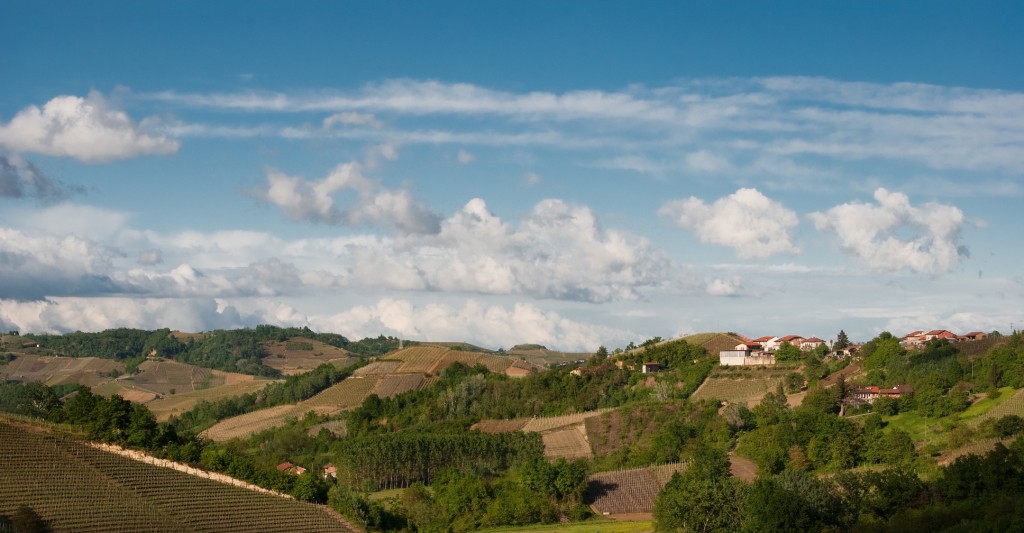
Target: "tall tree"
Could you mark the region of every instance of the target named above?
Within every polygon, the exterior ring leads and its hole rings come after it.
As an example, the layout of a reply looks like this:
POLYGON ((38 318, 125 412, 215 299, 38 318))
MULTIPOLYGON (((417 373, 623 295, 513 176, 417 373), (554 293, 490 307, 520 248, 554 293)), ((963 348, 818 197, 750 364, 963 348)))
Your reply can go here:
POLYGON ((844 330, 841 330, 838 335, 835 343, 832 348, 837 351, 844 349, 850 345, 850 342, 848 337, 844 330))

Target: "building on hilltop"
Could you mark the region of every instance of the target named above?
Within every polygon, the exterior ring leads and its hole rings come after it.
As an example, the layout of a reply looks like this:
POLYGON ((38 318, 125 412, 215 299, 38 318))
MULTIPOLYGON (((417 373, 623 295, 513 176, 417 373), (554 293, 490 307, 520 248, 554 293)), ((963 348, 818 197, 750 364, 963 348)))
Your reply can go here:
POLYGON ((750 366, 775 365, 775 358, 773 354, 763 351, 759 343, 744 343, 736 346, 733 350, 726 350, 720 351, 720 365, 725 366, 750 366))

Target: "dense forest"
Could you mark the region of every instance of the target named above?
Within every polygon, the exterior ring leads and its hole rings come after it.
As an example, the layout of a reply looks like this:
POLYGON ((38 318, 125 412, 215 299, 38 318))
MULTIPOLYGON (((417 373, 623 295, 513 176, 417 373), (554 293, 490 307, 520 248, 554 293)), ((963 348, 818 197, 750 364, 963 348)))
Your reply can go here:
POLYGON ((585 499, 590 473, 661 464, 685 464, 659 494, 653 511, 658 531, 908 531, 1007 531, 1024 529, 1017 507, 1024 503, 1024 422, 1017 413, 988 417, 975 424, 960 419, 972 405, 1003 398, 1024 384, 1024 340, 1019 333, 1002 339, 983 353, 968 353, 955 344, 936 340, 919 349, 907 350, 886 332, 862 346, 855 360, 861 371, 822 379, 851 363, 817 351, 799 353, 790 365, 764 372, 771 377, 791 373, 754 405, 690 397, 711 374, 729 381, 758 371, 723 369, 703 348, 683 342, 654 340, 611 353, 602 348, 581 366, 557 368, 515 379, 480 366, 452 364, 430 386, 383 399, 371 394, 359 407, 330 419, 312 413, 247 437, 218 443, 194 435, 227 416, 304 399, 349 376, 355 367, 339 370, 327 364, 252 394, 202 404, 167 423, 157 423, 144 406, 79 390, 12 383, 0 385, 0 409, 76 428, 89 438, 124 445, 227 474, 310 501, 323 502, 373 530, 470 530, 486 527, 588 519, 592 514, 585 499), (538 433, 485 434, 471 428, 480 421, 563 415, 608 408, 588 421, 593 458, 550 461, 538 433), (865 385, 910 385, 916 394, 868 403, 849 402, 852 389, 865 385), (730 454, 751 459, 757 466, 757 478, 746 483, 730 475, 730 454), (994 439, 990 447, 939 462, 939 455, 979 439, 994 439), (300 476, 282 473, 275 466, 286 460, 310 469, 300 476), (634 370, 642 362, 657 362, 663 370, 650 376, 634 370), (401 488, 391 499, 370 498, 371 491, 401 488), (922 435, 909 423, 941 427, 941 433, 922 435), (319 475, 328 463, 337 466, 337 481, 319 475), (791 405, 790 397, 805 386, 800 402, 791 405))

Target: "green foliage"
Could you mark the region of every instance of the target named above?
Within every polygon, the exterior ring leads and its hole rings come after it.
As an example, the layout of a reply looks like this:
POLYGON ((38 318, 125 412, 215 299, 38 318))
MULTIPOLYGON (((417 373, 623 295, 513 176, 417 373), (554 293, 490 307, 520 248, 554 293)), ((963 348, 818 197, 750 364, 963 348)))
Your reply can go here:
POLYGON ((538 434, 510 433, 493 435, 474 432, 457 433, 449 430, 445 433, 426 433, 410 431, 350 439, 333 449, 334 463, 339 469, 339 476, 352 486, 376 489, 403 487, 418 481, 429 484, 433 478, 445 469, 455 467, 462 471, 502 471, 543 455, 543 444, 538 434))
POLYGON ((775 357, 777 361, 798 361, 802 359, 803 355, 800 349, 787 342, 783 342, 775 352, 775 357))
POLYGON ((657 531, 721 531, 734 530, 740 520, 737 495, 740 491, 737 482, 729 476, 729 465, 727 456, 722 452, 709 447, 702 447, 696 453, 687 470, 675 474, 655 500, 654 514, 657 531))
POLYGON ((12 382, 0 382, 0 411, 37 418, 45 418, 52 411, 61 407, 59 395, 52 389, 38 382, 24 383, 10 381, 12 382))
POLYGON ((865 460, 870 463, 883 464, 895 466, 908 465, 915 459, 915 445, 910 435, 904 431, 897 429, 890 429, 885 431, 879 430, 871 433, 868 438, 865 453, 865 460))
POLYGON ((905 355, 906 352, 899 343, 899 339, 895 337, 889 332, 884 332, 875 338, 864 344, 860 351, 860 355, 864 360, 864 368, 870 370, 888 368, 892 362, 905 355))
POLYGON ((334 485, 328 491, 328 505, 337 512, 352 520, 357 524, 369 530, 382 531, 398 529, 405 526, 404 520, 387 510, 383 505, 368 498, 365 493, 361 493, 350 489, 342 485, 334 485))
POLYGON ((842 528, 842 502, 828 482, 817 478, 811 474, 796 470, 788 470, 777 475, 759 477, 745 490, 739 512, 741 519, 740 530, 746 532, 791 531, 821 531, 830 528, 842 528))

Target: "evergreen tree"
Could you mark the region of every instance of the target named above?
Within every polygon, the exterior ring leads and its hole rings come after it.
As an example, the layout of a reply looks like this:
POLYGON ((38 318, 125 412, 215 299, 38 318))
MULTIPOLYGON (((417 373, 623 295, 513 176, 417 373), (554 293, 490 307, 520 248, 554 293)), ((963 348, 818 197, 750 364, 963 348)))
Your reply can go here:
POLYGON ((836 351, 844 349, 851 344, 845 331, 841 330, 838 335, 835 343, 833 346, 833 350, 837 350, 836 351))

